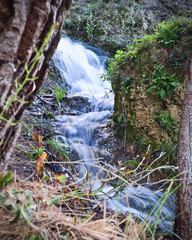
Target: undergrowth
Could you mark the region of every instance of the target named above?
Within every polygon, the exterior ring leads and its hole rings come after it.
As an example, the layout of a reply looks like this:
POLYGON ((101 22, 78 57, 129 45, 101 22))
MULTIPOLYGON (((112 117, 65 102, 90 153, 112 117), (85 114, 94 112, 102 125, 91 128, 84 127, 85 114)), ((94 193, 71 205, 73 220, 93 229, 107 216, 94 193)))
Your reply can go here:
POLYGON ((154 34, 145 36, 139 39, 134 40, 133 43, 128 45, 126 51, 118 50, 113 59, 108 59, 108 74, 103 76, 104 80, 111 81, 113 90, 115 94, 115 102, 113 118, 115 125, 115 133, 126 141, 129 139, 131 141, 140 137, 146 141, 160 145, 167 142, 168 146, 172 141, 172 139, 176 140, 175 136, 177 135, 178 129, 179 116, 177 112, 180 112, 180 107, 182 100, 182 93, 185 87, 185 79, 189 65, 189 60, 192 54, 191 48, 192 30, 192 23, 191 19, 172 18, 171 20, 159 23, 155 29, 154 34), (142 120, 138 118, 138 106, 140 99, 144 99, 145 103, 148 107, 148 113, 151 123, 160 136, 154 138, 154 134, 149 132, 145 126, 141 127, 138 123, 142 120), (170 103, 173 107, 176 105, 178 109, 169 111, 170 103))
MULTIPOLYGON (((85 235, 92 239, 115 239, 113 240, 127 239, 131 240, 136 239, 155 239, 167 234, 160 232, 159 223, 167 218, 161 216, 162 209, 170 196, 176 189, 172 189, 174 179, 163 181, 169 185, 163 188, 165 191, 147 215, 147 218, 136 217, 129 212, 122 217, 114 212, 106 209, 106 203, 111 197, 119 199, 123 198, 122 193, 130 186, 135 186, 135 190, 142 188, 142 184, 143 180, 150 179, 151 174, 164 168, 170 168, 174 169, 174 167, 163 166, 156 169, 143 163, 145 158, 136 166, 131 170, 130 166, 120 164, 118 168, 112 168, 107 164, 103 165, 98 159, 93 164, 98 170, 106 173, 104 179, 99 179, 103 182, 95 190, 93 182, 91 183, 90 173, 86 171, 84 177, 80 179, 77 175, 73 180, 68 181, 66 174, 54 175, 48 172, 43 165, 52 163, 46 162, 47 154, 43 152, 34 163, 36 166, 36 170, 33 174, 33 181, 18 181, 17 176, 13 175, 9 172, 5 175, 0 175, 0 211, 1 215, 0 226, 0 235, 1 239, 47 239, 84 239, 85 235), (111 187, 106 192, 105 188, 109 183, 111 187), (99 218, 95 218, 99 211, 101 211, 99 218), (143 171, 138 170, 143 167, 143 171), (25 231, 20 231, 25 227, 25 231), (114 179, 117 183, 115 186, 114 179)), ((38 135, 33 135, 37 148, 41 147, 42 141, 42 137, 38 135)), ((80 161, 76 162, 63 162, 62 165, 71 164, 85 164, 80 161)), ((129 196, 127 196, 127 207, 129 207, 129 196)))

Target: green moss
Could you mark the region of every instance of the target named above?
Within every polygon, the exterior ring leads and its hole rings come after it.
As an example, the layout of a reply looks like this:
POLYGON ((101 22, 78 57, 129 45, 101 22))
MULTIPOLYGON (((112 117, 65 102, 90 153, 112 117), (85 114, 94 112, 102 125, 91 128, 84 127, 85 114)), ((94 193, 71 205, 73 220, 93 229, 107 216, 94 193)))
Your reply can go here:
MULTIPOLYGON (((105 1, 98 0, 92 1, 74 1, 73 2, 72 8, 68 14, 64 24, 64 28, 68 36, 76 39, 80 39, 86 42, 91 42, 92 45, 99 47, 113 54, 119 49, 125 49, 127 44, 131 43, 134 38, 143 36, 152 32, 156 24, 165 19, 165 15, 169 16, 173 11, 172 6, 166 7, 171 4, 167 3, 163 6, 160 0, 156 1, 158 12, 149 6, 153 6, 152 1, 148 3, 148 0, 141 0, 138 2, 133 0, 129 0, 115 1, 117 0, 105 1)), ((189 10, 182 11, 182 7, 185 8, 187 7, 180 4, 173 7, 175 11, 179 7, 180 15, 190 12, 189 10)))
MULTIPOLYGON (((191 40, 192 32, 192 20, 174 18, 169 21, 158 24, 153 35, 147 35, 140 39, 133 41, 133 43, 127 47, 126 51, 119 50, 109 64, 108 73, 107 78, 111 80, 115 96, 114 119, 119 133, 121 128, 123 134, 127 133, 126 137, 133 136, 137 137, 138 133, 144 138, 153 141, 147 132, 143 131, 137 127, 138 116, 135 108, 136 104, 140 101, 138 96, 142 99, 151 98, 152 103, 151 107, 155 108, 156 101, 158 101, 159 107, 158 112, 159 116, 165 114, 169 107, 170 101, 173 107, 181 102, 180 91, 183 91, 179 85, 183 85, 185 77, 187 73, 187 59, 191 58, 192 54, 192 44, 191 40), (124 122, 118 121, 119 117, 124 114, 126 120, 124 122)), ((162 129, 160 141, 170 141, 170 130, 163 128, 159 130, 159 133, 162 129), (164 138, 163 134, 167 136, 164 138)), ((154 128, 162 128, 153 120, 150 121, 154 121, 154 128)), ((148 114, 154 114, 153 111, 148 114)), ((170 120, 172 117, 170 114, 170 120)))

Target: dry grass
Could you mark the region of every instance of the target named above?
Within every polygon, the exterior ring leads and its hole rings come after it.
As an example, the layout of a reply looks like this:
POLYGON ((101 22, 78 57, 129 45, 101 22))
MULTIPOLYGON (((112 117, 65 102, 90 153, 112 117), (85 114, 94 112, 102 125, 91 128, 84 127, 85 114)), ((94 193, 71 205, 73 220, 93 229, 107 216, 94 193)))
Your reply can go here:
MULTIPOLYGON (((96 196, 92 195, 87 195, 87 189, 91 191, 91 187, 93 183, 93 178, 91 183, 87 179, 88 173, 85 167, 84 177, 79 178, 74 176, 73 181, 66 181, 64 185, 55 180, 55 178, 45 167, 44 172, 44 177, 49 175, 49 180, 42 181, 42 177, 37 181, 27 181, 33 177, 37 177, 36 168, 37 162, 26 161, 24 166, 30 165, 31 172, 29 176, 19 179, 14 176, 12 184, 0 189, 0 239, 5 240, 39 240, 44 239, 49 240, 56 239, 85 239, 90 240, 94 239, 111 240, 129 239, 127 240, 152 239, 147 236, 146 224, 143 222, 138 223, 130 214, 121 218, 115 214, 106 211, 105 201, 103 207, 98 201, 99 211, 95 212, 93 209, 93 203, 97 201, 96 196), (21 216, 13 223, 11 223, 19 211, 21 216), (2 203, 1 199, 2 193, 6 197, 6 201, 2 203), (81 186, 84 182, 85 186, 81 186), (27 214, 28 210, 29 216, 27 214)), ((121 180, 125 186, 134 185, 139 185, 140 180, 148 180, 152 174, 162 168, 173 168, 175 167, 166 166, 150 169, 146 168, 141 171, 138 170, 145 161, 145 156, 140 162, 138 166, 133 170, 133 177, 127 172, 127 168, 123 167, 114 167, 97 159, 88 164, 98 170, 98 174, 104 172, 104 178, 99 180, 96 175, 96 181, 107 184, 110 180, 117 179, 121 180)), ((74 162, 46 162, 46 165, 53 164, 59 164, 65 167, 67 165, 84 165, 85 160, 74 162)), ((20 172, 25 172, 25 169, 22 168, 23 162, 19 166, 20 172)), ((150 164, 151 167, 164 153, 150 164)), ((113 190, 119 192, 119 188, 113 190)))
POLYGON ((114 216, 106 217, 106 212, 104 211, 102 219, 97 220, 93 220, 94 214, 86 215, 83 217, 78 215, 71 211, 71 214, 66 214, 60 204, 52 206, 48 203, 57 196, 61 197, 61 193, 56 192, 56 187, 45 184, 41 184, 37 182, 22 182, 18 183, 14 182, 12 186, 8 186, 0 192, 6 195, 7 199, 4 204, 0 204, 0 240, 9 240, 44 239, 48 240, 57 239, 79 239, 77 240, 85 239, 89 240, 96 239, 102 240, 112 239, 116 240, 125 239, 133 240, 134 239, 140 239, 139 234, 144 226, 141 224, 136 224, 130 215, 128 219, 123 219, 120 223, 114 216), (15 223, 11 223, 15 217, 12 208, 7 207, 16 204, 20 210, 21 216, 15 223), (30 213, 30 218, 27 217, 24 210, 26 206, 26 196, 29 196, 29 192, 31 193, 27 200, 32 204, 27 208, 30 213), (127 226, 124 232, 121 227, 123 224, 127 226))

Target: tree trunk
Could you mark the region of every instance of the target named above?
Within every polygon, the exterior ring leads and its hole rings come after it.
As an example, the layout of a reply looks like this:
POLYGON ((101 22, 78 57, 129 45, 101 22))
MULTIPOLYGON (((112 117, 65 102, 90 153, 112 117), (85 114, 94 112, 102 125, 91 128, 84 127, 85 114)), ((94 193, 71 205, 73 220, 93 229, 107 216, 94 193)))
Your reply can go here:
POLYGON ((24 111, 34 99, 37 92, 42 85, 44 81, 49 64, 49 62, 56 48, 60 38, 60 32, 67 10, 70 8, 72 0, 1 0, 0 3, 0 171, 3 171, 9 159, 21 128, 18 122, 24 111), (54 28, 46 46, 43 55, 35 65, 30 75, 30 78, 38 77, 34 80, 27 81, 21 91, 18 92, 18 86, 20 86, 26 78, 26 73, 25 66, 30 67, 33 62, 36 53, 35 48, 39 49, 42 46, 44 39, 50 31, 51 27, 56 23, 59 24, 54 28))
POLYGON ((189 68, 189 75, 187 84, 186 88, 185 97, 182 108, 182 114, 180 124, 179 139, 178 144, 177 161, 177 165, 181 174, 181 181, 182 185, 180 187, 177 192, 177 210, 176 212, 178 217, 176 219, 176 232, 182 240, 192 240, 192 61, 189 68))

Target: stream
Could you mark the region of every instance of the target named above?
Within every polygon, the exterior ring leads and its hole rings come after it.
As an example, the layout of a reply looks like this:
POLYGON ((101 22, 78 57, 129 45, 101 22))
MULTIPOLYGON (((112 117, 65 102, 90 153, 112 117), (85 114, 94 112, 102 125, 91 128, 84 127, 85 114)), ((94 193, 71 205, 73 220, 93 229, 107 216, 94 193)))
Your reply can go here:
MULTIPOLYGON (((109 82, 103 82, 101 79, 101 74, 106 73, 105 64, 106 66, 106 58, 105 53, 98 49, 91 47, 80 42, 70 40, 69 38, 62 38, 59 44, 53 59, 55 65, 59 70, 63 81, 67 86, 70 93, 67 96, 67 110, 65 115, 60 115, 56 117, 55 126, 55 131, 57 134, 57 140, 65 146, 70 146, 71 155, 74 156, 74 161, 78 161, 76 167, 79 177, 85 180, 88 174, 91 180, 91 187, 93 191, 101 187, 105 179, 110 176, 109 172, 116 170, 115 166, 109 165, 112 158, 111 154, 102 145, 102 138, 107 136, 106 126, 109 122, 113 113, 114 97, 111 91, 111 86, 109 82), (106 167, 108 171, 104 170, 106 167)), ((107 208, 116 211, 126 214, 130 213, 141 219, 146 219, 151 211, 156 207, 157 210, 161 204, 160 201, 164 193, 163 191, 156 191, 148 185, 144 186, 127 186, 117 193, 113 191, 113 186, 105 183, 105 187, 101 190, 104 194, 98 194, 98 199, 102 201, 105 199, 107 208)), ((170 196, 164 204, 161 210, 160 216, 161 220, 158 225, 163 231, 172 231, 175 208, 174 197, 170 196)), ((156 217, 155 212, 147 219, 153 223, 156 217)))

